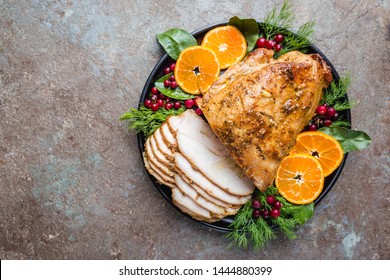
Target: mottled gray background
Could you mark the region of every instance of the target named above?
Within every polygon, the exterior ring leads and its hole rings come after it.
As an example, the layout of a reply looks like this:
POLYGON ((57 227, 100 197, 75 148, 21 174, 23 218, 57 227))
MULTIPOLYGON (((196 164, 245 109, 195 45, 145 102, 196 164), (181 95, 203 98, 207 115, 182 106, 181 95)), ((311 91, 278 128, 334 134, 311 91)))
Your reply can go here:
POLYGON ((134 132, 128 132, 125 124, 118 121, 119 116, 130 107, 136 107, 144 84, 150 72, 163 53, 156 40, 156 34, 176 26, 191 31, 212 23, 226 20, 235 15, 262 20, 274 3, 279 7, 283 1, 211 1, 205 0, 163 1, 122 0, 118 1, 69 0, 45 1, 0 0, 0 259, 283 259, 390 259, 389 184, 389 69, 389 2, 385 0, 292 1, 297 17, 297 25, 311 19, 317 22, 315 43, 328 57, 341 75, 351 72, 353 80, 348 96, 359 103, 352 111, 353 127, 368 132, 373 139, 372 145, 363 151, 350 153, 343 173, 333 189, 316 210, 315 217, 297 231, 299 238, 292 242, 282 238, 270 243, 264 250, 256 252, 237 249, 226 249, 228 242, 221 233, 213 231, 183 216, 167 204, 151 183, 142 165, 134 132))

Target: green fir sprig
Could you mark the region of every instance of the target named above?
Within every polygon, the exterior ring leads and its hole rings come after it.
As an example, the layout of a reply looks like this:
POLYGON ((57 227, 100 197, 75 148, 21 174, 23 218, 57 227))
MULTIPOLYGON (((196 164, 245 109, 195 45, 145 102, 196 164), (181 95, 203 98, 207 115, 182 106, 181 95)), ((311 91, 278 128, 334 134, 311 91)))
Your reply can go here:
POLYGON ((323 104, 325 103, 333 107, 338 111, 340 111, 352 108, 356 104, 353 102, 349 101, 345 98, 349 87, 351 82, 351 78, 349 74, 348 74, 337 80, 334 80, 330 85, 325 91, 323 95, 322 99, 320 103, 323 104))
POLYGON ((278 201, 282 202, 281 215, 277 218, 271 218, 265 219, 261 217, 257 218, 252 218, 253 209, 252 204, 252 200, 247 202, 237 213, 233 222, 229 227, 233 230, 226 236, 231 242, 229 247, 236 246, 245 248, 246 250, 251 244, 254 249, 258 249, 262 248, 270 241, 277 238, 277 228, 289 239, 293 239, 297 238, 294 230, 298 224, 303 224, 313 216, 313 203, 306 205, 295 205, 288 202, 283 197, 279 195, 276 187, 270 186, 264 193, 257 190, 254 193, 253 198, 259 200, 264 208, 271 210, 273 206, 267 205, 266 200, 267 196, 274 196, 278 201))
POLYGON ((129 129, 134 129, 138 133, 143 133, 147 137, 154 133, 155 130, 159 128, 166 119, 170 116, 181 114, 184 110, 184 106, 177 110, 166 110, 162 108, 158 109, 157 111, 153 111, 149 109, 142 105, 139 109, 131 108, 129 111, 124 113, 120 118, 120 120, 127 120, 129 124, 129 129))

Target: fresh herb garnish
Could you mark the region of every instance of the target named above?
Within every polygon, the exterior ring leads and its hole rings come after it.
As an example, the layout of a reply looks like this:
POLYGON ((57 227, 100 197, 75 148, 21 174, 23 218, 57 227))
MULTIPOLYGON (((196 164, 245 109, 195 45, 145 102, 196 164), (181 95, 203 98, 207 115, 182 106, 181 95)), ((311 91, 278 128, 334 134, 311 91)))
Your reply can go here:
POLYGON ((156 35, 159 42, 163 47, 167 53, 172 59, 177 60, 181 52, 186 48, 197 45, 197 41, 191 34, 184 30, 176 28, 173 28, 161 34, 156 35))
POLYGON ((343 149, 344 153, 348 153, 349 152, 363 149, 369 145, 372 142, 370 137, 364 132, 345 128, 339 127, 323 127, 318 130, 321 131, 333 137, 339 141, 343 149))
POLYGON ((139 109, 132 108, 127 112, 123 114, 120 118, 120 120, 128 120, 129 124, 129 129, 134 129, 138 133, 143 133, 147 137, 154 133, 155 130, 159 128, 166 119, 170 116, 181 114, 184 110, 184 107, 177 110, 166 110, 162 108, 158 109, 158 111, 153 111, 147 108, 142 105, 139 109))
POLYGON ((295 205, 290 203, 278 194, 277 187, 271 186, 263 192, 256 190, 253 197, 259 200, 266 209, 270 210, 272 207, 266 203, 267 196, 275 196, 278 201, 282 202, 281 215, 277 218, 268 218, 266 221, 263 217, 255 218, 252 217, 253 210, 252 205, 252 201, 247 202, 237 213, 233 222, 229 227, 233 230, 226 236, 231 242, 230 247, 234 245, 241 247, 246 248, 251 244, 255 250, 263 247, 270 241, 276 238, 276 225, 289 239, 293 239, 297 237, 294 232, 295 227, 299 224, 303 224, 313 216, 314 204, 312 203, 305 205, 295 205))
POLYGON ((323 104, 325 103, 329 105, 329 106, 333 106, 337 111, 340 111, 352 108, 354 105, 354 103, 347 100, 345 98, 349 86, 351 82, 351 78, 349 74, 345 76, 336 81, 335 79, 325 91, 323 95, 322 99, 320 103, 323 104))

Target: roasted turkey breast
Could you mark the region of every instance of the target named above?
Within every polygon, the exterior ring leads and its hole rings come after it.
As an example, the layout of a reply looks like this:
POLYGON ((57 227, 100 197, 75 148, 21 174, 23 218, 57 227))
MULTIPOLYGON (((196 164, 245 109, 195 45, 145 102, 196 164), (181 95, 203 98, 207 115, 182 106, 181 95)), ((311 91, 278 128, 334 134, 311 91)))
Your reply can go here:
POLYGON ((281 160, 286 156, 294 144, 297 135, 313 116, 322 96, 323 89, 327 87, 332 79, 331 69, 318 54, 307 55, 297 51, 293 51, 281 56, 277 59, 273 59, 274 51, 260 48, 250 53, 243 61, 229 68, 212 86, 198 103, 212 129, 228 149, 233 157, 257 187, 263 191, 272 183, 281 160))

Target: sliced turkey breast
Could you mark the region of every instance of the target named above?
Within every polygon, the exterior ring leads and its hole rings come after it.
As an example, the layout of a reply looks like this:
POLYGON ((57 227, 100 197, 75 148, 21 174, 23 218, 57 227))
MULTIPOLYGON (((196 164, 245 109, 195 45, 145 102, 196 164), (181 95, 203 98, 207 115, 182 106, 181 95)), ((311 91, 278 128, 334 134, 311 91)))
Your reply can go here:
MULTIPOLYGON (((176 186, 174 183, 169 181, 165 178, 164 178, 150 166, 150 164, 148 158, 147 158, 145 153, 143 153, 143 157, 145 166, 147 170, 159 183, 167 186, 171 188, 175 188, 176 186)), ((164 174, 163 176, 165 177, 164 174)))
POLYGON ((190 161, 193 167, 202 173, 211 181, 229 193, 241 196, 251 195, 254 190, 255 186, 239 167, 237 165, 235 161, 230 157, 223 157, 215 153, 200 142, 192 137, 185 134, 178 130, 176 136, 180 153, 190 161))

